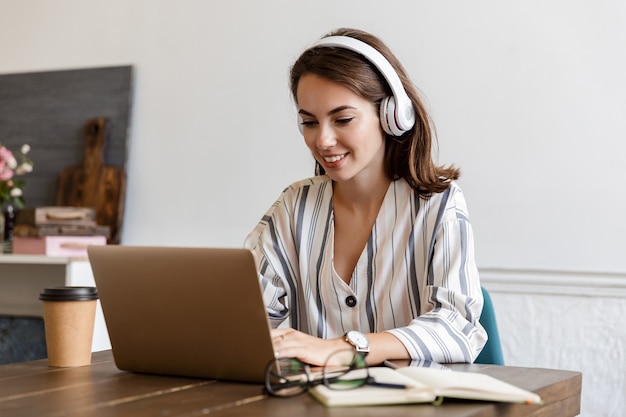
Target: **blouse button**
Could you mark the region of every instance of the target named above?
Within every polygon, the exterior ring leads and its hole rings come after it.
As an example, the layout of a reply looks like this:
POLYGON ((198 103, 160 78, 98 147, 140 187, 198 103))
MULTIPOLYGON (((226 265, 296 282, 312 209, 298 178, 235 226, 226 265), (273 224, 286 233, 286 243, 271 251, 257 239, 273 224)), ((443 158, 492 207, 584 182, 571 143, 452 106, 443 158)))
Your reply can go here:
POLYGON ((347 306, 349 307, 353 307, 356 306, 357 302, 356 298, 355 297, 351 295, 351 296, 346 297, 345 301, 347 306))

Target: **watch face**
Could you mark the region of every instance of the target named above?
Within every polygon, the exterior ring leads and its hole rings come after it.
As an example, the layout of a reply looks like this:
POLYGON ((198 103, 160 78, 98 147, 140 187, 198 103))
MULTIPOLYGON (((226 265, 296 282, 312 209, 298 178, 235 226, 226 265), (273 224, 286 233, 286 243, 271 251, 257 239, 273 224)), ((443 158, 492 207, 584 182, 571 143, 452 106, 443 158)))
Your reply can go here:
POLYGON ((357 331, 349 331, 346 336, 349 341, 356 346, 360 347, 365 348, 369 346, 369 341, 365 335, 364 334, 357 331))

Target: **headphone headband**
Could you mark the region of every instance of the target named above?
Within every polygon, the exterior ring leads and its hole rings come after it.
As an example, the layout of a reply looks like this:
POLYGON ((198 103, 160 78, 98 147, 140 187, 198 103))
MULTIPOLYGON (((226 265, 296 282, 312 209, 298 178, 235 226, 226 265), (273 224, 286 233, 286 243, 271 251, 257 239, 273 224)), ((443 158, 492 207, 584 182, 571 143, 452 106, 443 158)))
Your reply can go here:
POLYGON ((395 136, 400 136, 412 128, 415 123, 415 112, 411 100, 406 92, 398 75, 387 59, 377 50, 368 44, 355 38, 346 36, 330 36, 322 39, 313 44, 311 48, 320 47, 337 47, 347 49, 358 53, 363 56, 379 70, 391 88, 393 95, 383 100, 380 110, 381 122, 384 130, 389 134, 395 136))

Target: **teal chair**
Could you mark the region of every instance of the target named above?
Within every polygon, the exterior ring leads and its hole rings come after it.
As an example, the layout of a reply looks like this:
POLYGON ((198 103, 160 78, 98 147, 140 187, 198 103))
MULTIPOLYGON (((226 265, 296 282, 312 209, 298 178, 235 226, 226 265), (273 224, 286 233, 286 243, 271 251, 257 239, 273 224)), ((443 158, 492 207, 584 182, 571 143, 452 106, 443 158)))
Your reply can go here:
POLYGON ((489 337, 486 344, 476 360, 475 363, 482 364, 504 365, 504 361, 496 319, 493 304, 489 293, 482 287, 484 302, 483 310, 479 321, 486 331, 489 337))

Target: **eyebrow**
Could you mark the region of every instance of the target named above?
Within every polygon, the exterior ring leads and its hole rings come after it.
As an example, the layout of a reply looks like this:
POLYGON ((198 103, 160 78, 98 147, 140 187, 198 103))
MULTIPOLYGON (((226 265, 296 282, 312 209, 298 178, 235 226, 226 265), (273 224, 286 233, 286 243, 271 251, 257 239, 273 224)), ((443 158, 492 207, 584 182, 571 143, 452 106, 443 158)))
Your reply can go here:
MULTIPOLYGON (((351 109, 356 110, 356 107, 351 106, 347 105, 343 105, 336 108, 335 108, 328 112, 328 115, 333 115, 347 109, 351 109)), ((305 116, 315 117, 313 114, 303 109, 299 109, 298 113, 301 115, 307 115, 305 116)))

